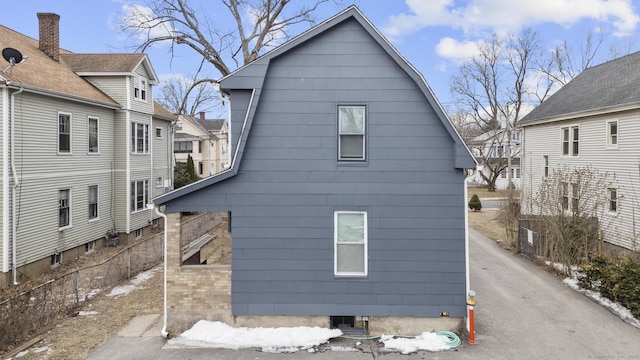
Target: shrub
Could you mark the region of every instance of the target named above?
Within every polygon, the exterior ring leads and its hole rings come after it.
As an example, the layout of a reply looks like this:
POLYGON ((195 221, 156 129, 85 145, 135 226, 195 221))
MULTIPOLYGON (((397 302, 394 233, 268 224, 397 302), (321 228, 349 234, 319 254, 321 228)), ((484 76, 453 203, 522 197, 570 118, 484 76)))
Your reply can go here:
POLYGON ((482 207, 481 202, 477 194, 473 194, 468 204, 469 208, 475 211, 480 211, 482 207))
POLYGON ((616 260, 612 260, 609 256, 602 254, 597 254, 592 259, 590 263, 580 268, 580 272, 578 278, 578 284, 582 287, 590 290, 599 291, 602 296, 612 301, 616 302, 630 310, 634 317, 640 318, 640 261, 630 256, 624 256, 616 260))

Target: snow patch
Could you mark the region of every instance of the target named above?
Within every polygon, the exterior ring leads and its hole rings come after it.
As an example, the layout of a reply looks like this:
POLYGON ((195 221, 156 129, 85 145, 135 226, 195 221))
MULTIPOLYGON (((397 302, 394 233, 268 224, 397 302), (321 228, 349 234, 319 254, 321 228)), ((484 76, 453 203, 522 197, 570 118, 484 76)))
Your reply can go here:
POLYGON ((580 292, 599 303, 601 305, 605 307, 615 314, 619 316, 622 320, 635 327, 640 329, 640 321, 633 316, 630 310, 625 307, 606 298, 602 297, 600 293, 596 291, 588 290, 582 288, 578 285, 578 281, 575 277, 571 278, 566 277, 563 281, 565 284, 576 291, 580 292))
POLYGON ((78 314, 78 316, 92 316, 100 314, 98 313, 100 312, 92 311, 79 311, 78 314))
POLYGON ((113 297, 122 295, 126 295, 132 291, 141 287, 140 285, 152 277, 156 269, 153 269, 140 273, 130 280, 129 284, 117 286, 113 288, 107 296, 113 297))
POLYGON ((385 349, 393 351, 399 351, 403 354, 408 354, 422 350, 431 351, 436 351, 449 350, 452 348, 446 343, 450 340, 448 337, 431 332, 423 332, 421 335, 414 338, 395 338, 392 336, 384 335, 380 338, 380 342, 384 343, 385 349))
POLYGON ((341 331, 337 329, 329 329, 317 327, 265 328, 235 328, 221 322, 215 322, 200 320, 190 329, 184 332, 177 337, 168 341, 169 344, 174 344, 200 347, 223 348, 236 350, 246 348, 261 348, 263 352, 280 353, 288 353, 312 348, 326 342, 330 339, 342 335, 341 331))

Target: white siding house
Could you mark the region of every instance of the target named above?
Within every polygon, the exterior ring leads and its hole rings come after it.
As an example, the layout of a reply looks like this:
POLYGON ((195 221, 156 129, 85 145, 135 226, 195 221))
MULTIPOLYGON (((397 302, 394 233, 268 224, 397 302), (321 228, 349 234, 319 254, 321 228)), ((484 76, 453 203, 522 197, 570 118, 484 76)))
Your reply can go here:
POLYGON ((606 187, 597 206, 599 222, 606 243, 634 251, 639 250, 640 216, 639 206, 640 179, 640 53, 634 53, 618 59, 587 69, 522 119, 519 123, 523 131, 522 168, 522 214, 532 214, 537 210, 530 205, 541 185, 554 171, 569 171, 573 169, 590 167, 602 174, 609 174, 606 187))
POLYGON ((228 136, 229 131, 227 122, 222 119, 216 119, 212 120, 206 119, 202 111, 198 117, 183 115, 179 115, 174 147, 175 159, 176 162, 186 162, 189 155, 192 157, 195 169, 199 177, 203 178, 211 176, 224 170, 229 167, 228 136))
POLYGON ((28 62, 1 65, 8 70, 0 75, 0 120, 2 155, 0 171, 0 214, 2 218, 0 233, 0 287, 21 280, 19 275, 33 276, 102 246, 107 233, 119 234, 122 242, 129 240, 129 234, 143 231, 158 216, 145 207, 151 198, 163 194, 171 185, 172 173, 171 152, 172 140, 171 135, 172 115, 153 103, 152 85, 157 84, 157 77, 147 56, 143 54, 76 54, 59 48, 59 15, 39 12, 40 39, 36 40, 0 25, 0 49, 11 48, 28 57, 28 62), (154 138, 151 129, 157 128, 168 137, 154 138), (163 186, 154 188, 154 179, 163 178, 163 186), (145 185, 137 193, 136 182, 145 185))
POLYGON ((482 186, 488 183, 485 178, 491 178, 492 174, 492 168, 498 175, 495 181, 496 189, 505 189, 509 188, 509 181, 511 181, 512 186, 518 190, 521 186, 520 151, 520 146, 521 134, 520 130, 513 130, 510 133, 504 129, 487 132, 467 141, 468 145, 477 161, 477 165, 475 169, 470 172, 466 179, 469 184, 482 186), (511 162, 509 165, 509 158, 511 155, 511 162), (511 176, 508 175, 510 170, 511 176))

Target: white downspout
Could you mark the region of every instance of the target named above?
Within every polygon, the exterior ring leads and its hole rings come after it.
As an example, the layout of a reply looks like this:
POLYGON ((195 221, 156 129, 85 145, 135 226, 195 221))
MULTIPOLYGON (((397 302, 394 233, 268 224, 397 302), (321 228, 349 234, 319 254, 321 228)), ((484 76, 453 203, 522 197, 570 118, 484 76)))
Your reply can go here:
MULTIPOLYGON (((467 203, 468 201, 468 185, 466 181, 464 181, 464 203, 463 207, 465 216, 464 215, 465 229, 465 265, 466 287, 466 291, 465 296, 468 297, 470 290, 470 282, 469 247, 469 235, 468 226, 469 228, 467 203)), ((467 315, 466 321, 466 325, 467 331, 470 331, 469 317, 467 315)))
POLYGON ((11 156, 10 154, 11 162, 11 169, 14 180, 14 183, 12 187, 12 267, 13 281, 14 285, 18 285, 17 278, 17 251, 16 249, 17 245, 16 236, 17 232, 16 211, 16 189, 19 184, 19 178, 18 178, 15 166, 15 144, 14 137, 15 105, 15 95, 20 94, 23 90, 22 85, 19 90, 11 95, 11 121, 10 128, 11 156))
MULTIPOLYGON (((9 213, 10 215, 9 206, 9 130, 9 107, 4 105, 2 116, 2 175, 3 179, 2 192, 2 222, 4 225, 2 231, 2 267, 1 271, 5 273, 9 271, 9 265, 10 261, 9 254, 9 245, 10 233, 8 225, 10 222, 9 213)), ((2 104, 9 104, 9 90, 7 86, 2 89, 2 104)))
MULTIPOLYGON (((163 326, 161 330, 161 335, 165 338, 169 336, 167 329, 168 320, 167 307, 167 243, 168 237, 167 233, 168 225, 168 216, 164 213, 160 212, 159 207, 155 207, 155 211, 157 215, 161 216, 164 220, 163 243, 164 277, 164 286, 163 303, 163 326)), ((153 207, 153 204, 148 204, 148 207, 153 207)))

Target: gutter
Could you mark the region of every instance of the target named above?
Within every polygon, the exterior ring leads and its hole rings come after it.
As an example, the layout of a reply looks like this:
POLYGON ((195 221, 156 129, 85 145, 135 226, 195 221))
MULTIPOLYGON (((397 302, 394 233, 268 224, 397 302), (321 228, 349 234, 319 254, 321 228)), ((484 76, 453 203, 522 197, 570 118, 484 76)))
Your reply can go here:
POLYGON ((164 268, 163 301, 163 326, 161 330, 161 336, 168 339, 167 323, 168 325, 167 302, 167 243, 168 237, 167 233, 168 225, 168 216, 164 213, 160 212, 159 207, 155 206, 152 204, 147 204, 148 209, 155 208, 156 214, 160 216, 164 219, 163 242, 163 252, 164 268))
POLYGON ((111 108, 111 109, 120 110, 121 106, 118 104, 104 102, 102 101, 89 99, 74 95, 62 93, 35 87, 22 85, 18 86, 12 84, 11 82, 7 81, 6 86, 15 89, 21 89, 28 92, 49 96, 61 99, 68 100, 76 101, 82 103, 104 107, 111 108))
POLYGON ((22 93, 24 89, 20 86, 19 90, 11 95, 11 104, 10 127, 11 127, 10 131, 11 153, 10 157, 11 165, 11 169, 14 180, 11 193, 12 193, 12 266, 13 284, 18 286, 17 277, 17 245, 16 236, 17 232, 16 197, 16 189, 19 184, 19 178, 18 178, 15 166, 15 142, 14 137, 15 105, 15 95, 22 93))

